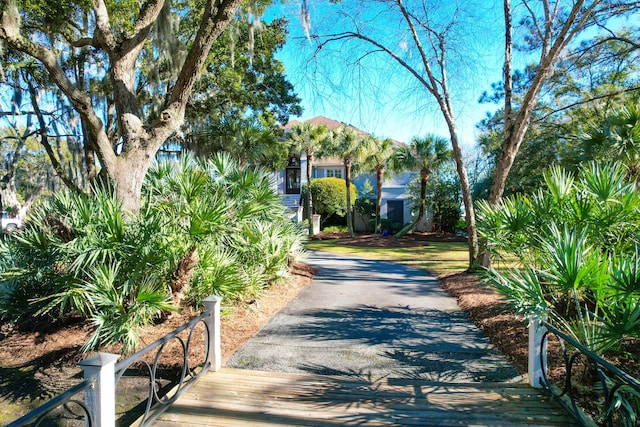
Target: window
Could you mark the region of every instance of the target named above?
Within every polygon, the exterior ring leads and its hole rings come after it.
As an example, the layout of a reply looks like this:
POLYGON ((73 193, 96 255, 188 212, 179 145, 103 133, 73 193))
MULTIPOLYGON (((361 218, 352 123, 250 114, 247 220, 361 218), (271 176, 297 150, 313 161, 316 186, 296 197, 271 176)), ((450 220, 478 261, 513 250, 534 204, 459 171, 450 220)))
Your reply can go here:
POLYGON ((332 177, 339 178, 343 178, 342 173, 342 169, 326 169, 326 177, 332 177))

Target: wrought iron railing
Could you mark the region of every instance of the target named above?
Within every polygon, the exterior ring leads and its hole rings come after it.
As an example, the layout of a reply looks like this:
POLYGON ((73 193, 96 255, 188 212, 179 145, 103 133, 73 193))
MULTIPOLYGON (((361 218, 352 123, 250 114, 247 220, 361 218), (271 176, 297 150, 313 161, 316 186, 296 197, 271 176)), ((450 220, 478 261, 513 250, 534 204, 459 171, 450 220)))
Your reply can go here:
POLYGON ((75 386, 27 414, 9 424, 7 427, 32 426, 47 426, 56 424, 56 423, 69 425, 76 424, 80 426, 94 427, 95 423, 91 412, 81 397, 87 389, 93 387, 95 383, 95 379, 86 379, 79 384, 75 386))
POLYGON ((101 352, 80 363, 86 373, 84 381, 31 412, 11 423, 9 427, 63 425, 72 425, 72 419, 79 425, 90 427, 100 427, 135 424, 140 427, 150 425, 161 413, 165 411, 200 377, 212 368, 217 371, 221 365, 220 342, 220 306, 221 298, 214 296, 205 299, 205 312, 122 361, 115 363, 120 356, 101 352), (139 402, 126 402, 127 407, 133 404, 133 408, 122 411, 122 416, 116 421, 116 387, 129 378, 147 379, 146 396, 139 402), (163 353, 175 342, 182 351, 182 365, 175 380, 166 380, 164 386, 159 376, 163 353), (203 351, 192 351, 196 331, 199 325, 203 325, 203 351), (131 377, 125 374, 136 371, 131 377), (197 362, 190 357, 198 358, 197 362))
MULTIPOLYGON (((139 370, 140 366, 148 377, 148 394, 144 402, 144 411, 139 420, 138 427, 147 426, 174 403, 182 393, 211 367, 211 361, 209 355, 209 342, 211 335, 206 321, 208 317, 213 316, 212 311, 206 311, 200 315, 136 353, 116 364, 115 369, 116 387, 127 371, 134 366, 139 370), (158 370, 162 355, 170 343, 174 340, 178 342, 182 351, 182 364, 177 382, 169 381, 170 389, 166 391, 166 387, 159 386, 158 370), (205 326, 205 353, 203 361, 193 366, 190 360, 190 352, 196 327, 201 324, 205 326), (150 363, 144 358, 153 353, 153 362, 150 363), (185 331, 189 332, 185 341, 179 334, 185 331), (161 393, 162 389, 166 393, 161 393)), ((141 376, 137 372, 135 376, 141 376)))
POLYGON ((541 326, 546 329, 540 344, 540 363, 543 368, 539 383, 579 422, 585 426, 597 425, 610 427, 617 426, 640 426, 640 382, 630 375, 588 349, 574 339, 547 322, 542 321, 541 326), (555 336, 561 349, 561 362, 564 366, 556 367, 564 371, 560 376, 561 380, 554 382, 549 377, 550 370, 556 368, 549 364, 546 348, 550 345, 549 340, 550 336, 555 336))

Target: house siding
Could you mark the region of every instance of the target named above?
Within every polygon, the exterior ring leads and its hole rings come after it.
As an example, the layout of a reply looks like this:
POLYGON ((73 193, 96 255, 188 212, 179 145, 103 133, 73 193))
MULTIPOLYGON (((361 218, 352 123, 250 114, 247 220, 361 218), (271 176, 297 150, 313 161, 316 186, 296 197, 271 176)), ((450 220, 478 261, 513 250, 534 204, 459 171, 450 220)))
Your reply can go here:
MULTIPOLYGON (((382 194, 381 217, 387 218, 388 207, 389 201, 402 211, 403 224, 412 220, 411 206, 405 193, 405 187, 416 173, 406 172, 384 179, 382 194), (398 206, 401 201, 402 207, 398 206)), ((322 178, 327 177, 327 171, 338 169, 342 171, 342 179, 345 175, 344 165, 338 157, 332 158, 314 158, 312 178, 322 178)), ((370 134, 346 124, 322 116, 318 116, 306 121, 318 125, 324 125, 330 129, 334 129, 343 126, 349 126, 360 134, 366 136, 370 134)), ((286 195, 284 176, 284 171, 278 175, 279 180, 276 186, 278 193, 283 196, 283 203, 291 207, 292 211, 298 208, 292 205, 291 195, 286 195)), ((368 173, 354 177, 353 182, 361 194, 365 180, 369 179, 375 194, 376 188, 376 176, 368 173)), ((300 161, 302 186, 306 185, 306 156, 302 155, 300 161)), ((365 221, 356 214, 354 223, 356 230, 361 231, 365 230, 365 221)), ((285 132, 300 121, 293 120, 284 127, 285 132)), ((296 217, 302 220, 302 210, 300 209, 296 217)))

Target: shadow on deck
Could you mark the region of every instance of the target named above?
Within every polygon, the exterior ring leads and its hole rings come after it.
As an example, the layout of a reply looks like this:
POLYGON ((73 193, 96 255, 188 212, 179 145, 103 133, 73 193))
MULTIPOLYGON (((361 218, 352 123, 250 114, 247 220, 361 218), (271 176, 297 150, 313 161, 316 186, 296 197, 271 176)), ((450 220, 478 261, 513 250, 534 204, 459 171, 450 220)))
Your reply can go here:
POLYGON ((209 372, 153 424, 158 427, 181 426, 314 426, 387 425, 442 426, 573 426, 573 420, 543 394, 525 384, 515 383, 456 383, 384 377, 371 379, 365 375, 355 376, 329 376, 306 374, 279 373, 223 368, 220 372, 209 372))

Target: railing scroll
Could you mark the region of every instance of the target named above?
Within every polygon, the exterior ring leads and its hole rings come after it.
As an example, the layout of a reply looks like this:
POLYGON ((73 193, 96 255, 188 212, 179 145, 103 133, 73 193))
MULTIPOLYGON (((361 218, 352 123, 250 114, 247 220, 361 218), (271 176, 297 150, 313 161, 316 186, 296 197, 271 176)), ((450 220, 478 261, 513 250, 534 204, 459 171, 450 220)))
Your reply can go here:
POLYGON ((165 411, 199 378, 211 368, 216 372, 220 367, 219 306, 221 298, 214 296, 205 299, 205 310, 202 314, 129 357, 116 364, 115 369, 115 378, 116 384, 121 381, 126 371, 135 364, 142 365, 149 378, 148 391, 144 412, 135 424, 141 427, 150 425, 157 417, 165 411), (163 352, 172 341, 177 341, 182 349, 182 366, 177 384, 164 394, 159 394, 157 375, 160 360, 163 352), (190 365, 189 355, 196 327, 201 324, 205 326, 205 354, 202 363, 195 366, 190 365), (152 365, 143 359, 147 355, 155 351, 152 365), (188 331, 186 342, 178 335, 184 331, 188 331))
POLYGON ((87 390, 95 385, 95 380, 92 378, 85 380, 32 411, 7 425, 7 427, 32 426, 36 427, 38 426, 51 425, 53 418, 59 419, 64 418, 68 420, 74 419, 79 421, 88 427, 92 427, 96 425, 92 414, 86 403, 77 397, 82 394, 87 390))
POLYGON ((582 426, 627 426, 631 427, 640 425, 640 381, 587 348, 570 336, 545 321, 538 321, 530 328, 530 352, 529 374, 532 385, 545 388, 582 426), (553 366, 548 360, 547 348, 551 345, 550 338, 560 347, 561 356, 560 361, 554 359, 553 366), (558 369, 563 373, 560 380, 553 381, 550 374, 551 369, 558 369), (531 360, 532 356, 538 359, 533 364, 531 360), (533 335, 538 339, 531 339, 533 335), (555 366, 558 362, 562 366, 555 366))
MULTIPOLYGON (((52 425, 51 416, 60 418, 62 412, 68 413, 67 419, 72 419, 87 427, 110 427, 134 424, 141 427, 150 425, 158 416, 169 408, 193 383, 210 369, 219 370, 221 365, 220 340, 220 309, 221 297, 211 296, 204 300, 205 311, 200 315, 132 355, 117 363, 119 355, 106 353, 99 353, 79 363, 84 371, 85 377, 84 381, 31 412, 11 423, 9 427, 52 425), (128 421, 116 420, 116 388, 124 379, 129 370, 143 371, 148 381, 146 398, 134 408, 141 408, 133 415, 125 413, 125 418, 130 415, 136 418, 128 421), (164 388, 160 384, 158 373, 163 353, 174 342, 178 343, 182 353, 182 365, 177 382, 168 381, 164 388), (200 356, 202 352, 191 352, 196 330, 199 325, 204 325, 204 355, 201 362, 195 364, 189 357, 193 354, 200 356), (187 332, 185 340, 180 333, 187 332)), ((139 378, 140 374, 134 374, 132 378, 139 378)), ((64 421, 62 425, 67 425, 69 421, 64 421)))

